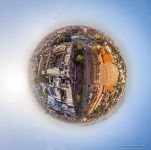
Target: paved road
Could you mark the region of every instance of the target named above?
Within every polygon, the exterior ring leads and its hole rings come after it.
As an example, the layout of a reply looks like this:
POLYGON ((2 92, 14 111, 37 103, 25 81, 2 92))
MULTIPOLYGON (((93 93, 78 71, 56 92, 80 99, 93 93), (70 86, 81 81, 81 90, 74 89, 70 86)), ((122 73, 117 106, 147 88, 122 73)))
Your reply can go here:
POLYGON ((84 74, 84 83, 85 83, 83 87, 83 115, 87 107, 88 102, 87 99, 88 98, 90 89, 89 86, 91 83, 90 79, 91 71, 91 66, 90 62, 91 64, 90 55, 89 49, 86 45, 84 53, 85 57, 85 63, 84 67, 85 65, 84 74))
MULTIPOLYGON (((84 84, 83 88, 82 103, 82 107, 83 105, 82 110, 83 114, 84 114, 87 107, 88 102, 87 99, 89 95, 90 87, 87 85, 91 85, 91 77, 90 79, 91 71, 91 61, 92 61, 90 57, 91 53, 90 54, 90 50, 87 44, 90 44, 92 41, 92 39, 87 39, 89 38, 84 39, 76 38, 72 40, 77 43, 82 43, 80 44, 84 45, 84 54, 85 58, 84 65, 84 84)), ((76 72, 78 73, 78 67, 76 72)), ((77 78, 77 83, 78 81, 78 76, 77 78)))

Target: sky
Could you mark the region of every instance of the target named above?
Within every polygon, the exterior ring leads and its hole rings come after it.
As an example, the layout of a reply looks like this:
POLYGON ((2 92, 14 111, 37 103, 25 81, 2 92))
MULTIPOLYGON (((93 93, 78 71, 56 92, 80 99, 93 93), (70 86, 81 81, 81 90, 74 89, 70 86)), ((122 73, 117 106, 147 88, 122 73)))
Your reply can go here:
POLYGON ((12 0, 0 0, 0 86, 0 150, 61 150, 93 150, 115 150, 151 150, 151 144, 151 91, 150 87, 151 83, 151 57, 151 50, 150 46, 151 40, 151 1, 147 0, 99 0, 76 1, 70 0, 12 0), (89 126, 69 124, 61 122, 49 117, 40 111, 35 102, 30 91, 28 81, 28 60, 34 49, 41 39, 58 28, 68 25, 82 25, 91 26, 108 34, 120 48, 127 66, 127 72, 128 78, 123 102, 121 106, 114 115, 103 122, 98 122, 89 126))

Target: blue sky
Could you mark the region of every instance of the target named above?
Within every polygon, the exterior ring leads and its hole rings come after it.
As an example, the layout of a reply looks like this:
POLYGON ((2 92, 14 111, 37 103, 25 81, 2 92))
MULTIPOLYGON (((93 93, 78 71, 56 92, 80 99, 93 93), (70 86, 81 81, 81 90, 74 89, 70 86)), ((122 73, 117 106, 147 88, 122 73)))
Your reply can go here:
POLYGON ((12 1, 4 0, 0 0, 0 63, 1 67, 0 74, 0 134, 0 149, 5 150, 55 150, 78 150, 88 149, 101 150, 99 149, 110 150, 116 149, 118 150, 143 149, 147 150, 151 149, 150 138, 151 140, 151 93, 150 89, 151 81, 151 58, 150 60, 151 52, 150 44, 151 38, 151 2, 148 0, 117 1, 105 0, 82 1, 62 0, 51 1, 53 0, 38 1, 34 0, 16 0, 12 1), (104 122, 99 122, 90 126, 82 126, 72 125, 60 122, 48 117, 40 111, 35 104, 30 92, 27 79, 28 58, 40 40, 46 35, 56 29, 64 25, 81 24, 92 26, 109 34, 121 49, 123 55, 127 64, 128 74, 128 80, 123 104, 113 116, 104 122), (129 147, 125 147, 121 145, 129 145, 129 147))

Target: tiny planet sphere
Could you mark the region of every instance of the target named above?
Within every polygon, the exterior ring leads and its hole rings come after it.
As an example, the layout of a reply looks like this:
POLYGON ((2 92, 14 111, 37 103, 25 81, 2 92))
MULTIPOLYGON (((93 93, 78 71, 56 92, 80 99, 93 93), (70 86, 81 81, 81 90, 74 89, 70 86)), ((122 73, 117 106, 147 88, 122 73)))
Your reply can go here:
POLYGON ((39 44, 34 51, 30 59, 29 66, 29 81, 32 92, 36 100, 40 106, 48 115, 60 120, 67 122, 74 123, 85 123, 93 121, 99 119, 103 119, 107 118, 111 114, 119 107, 122 101, 122 96, 124 92, 126 81, 126 74, 127 72, 125 63, 119 49, 110 37, 104 33, 97 30, 91 27, 81 25, 76 25, 72 26, 68 26, 61 28, 46 36, 39 44))

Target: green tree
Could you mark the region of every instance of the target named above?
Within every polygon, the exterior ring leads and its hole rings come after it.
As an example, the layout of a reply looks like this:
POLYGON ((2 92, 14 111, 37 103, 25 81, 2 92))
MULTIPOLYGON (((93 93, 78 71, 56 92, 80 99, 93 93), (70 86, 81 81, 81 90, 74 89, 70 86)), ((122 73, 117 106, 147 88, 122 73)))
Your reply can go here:
POLYGON ((94 45, 91 49, 94 54, 96 55, 100 53, 99 49, 95 46, 94 45))
POLYGON ((77 102, 80 102, 81 100, 81 95, 79 94, 75 95, 77 96, 77 102))
POLYGON ((84 51, 84 46, 83 48, 82 44, 77 44, 77 47, 76 45, 78 53, 81 54, 82 54, 83 49, 84 51))
POLYGON ((76 60, 75 58, 76 62, 77 62, 81 64, 84 62, 84 56, 79 54, 76 56, 76 60))
POLYGON ((44 93, 47 97, 49 94, 49 93, 48 89, 46 89, 45 88, 44 93))
POLYGON ((44 76, 40 75, 39 75, 35 77, 35 80, 36 84, 45 83, 47 82, 47 80, 44 76))

